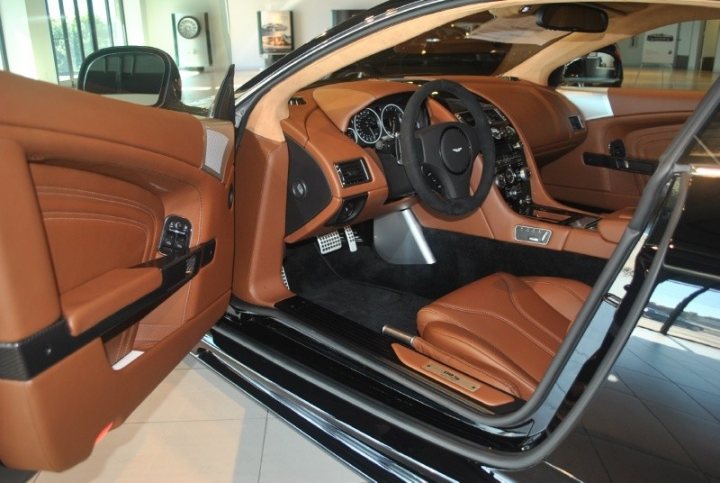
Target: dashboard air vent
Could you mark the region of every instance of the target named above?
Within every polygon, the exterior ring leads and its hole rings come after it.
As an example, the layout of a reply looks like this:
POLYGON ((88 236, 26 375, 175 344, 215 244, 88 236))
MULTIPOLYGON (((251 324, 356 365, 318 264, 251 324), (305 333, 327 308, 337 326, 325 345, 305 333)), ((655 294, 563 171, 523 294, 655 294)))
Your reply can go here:
POLYGON ((579 131, 585 129, 584 124, 580 116, 576 115, 573 115, 568 118, 571 126, 575 131, 579 131))
POLYGON ((487 109, 487 108, 483 110, 488 119, 489 123, 493 125, 501 124, 505 122, 505 118, 494 108, 487 109))
POLYGON ((352 186, 370 181, 370 177, 366 166, 363 159, 359 158, 354 160, 344 162, 336 164, 335 167, 342 185, 344 187, 352 186))
POLYGON ((296 106, 305 105, 306 103, 305 99, 301 97, 297 96, 290 98, 288 104, 291 106, 296 106))
POLYGON ((469 111, 465 111, 455 112, 455 117, 460 121, 466 123, 466 124, 474 126, 475 123, 473 118, 469 111))

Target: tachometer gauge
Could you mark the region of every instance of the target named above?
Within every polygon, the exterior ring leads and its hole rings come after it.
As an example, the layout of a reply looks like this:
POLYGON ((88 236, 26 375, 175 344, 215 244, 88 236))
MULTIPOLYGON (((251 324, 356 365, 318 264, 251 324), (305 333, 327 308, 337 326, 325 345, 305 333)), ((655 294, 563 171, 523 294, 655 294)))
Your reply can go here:
POLYGON ((347 132, 346 130, 346 135, 355 142, 357 143, 358 142, 358 138, 356 132, 354 128, 348 128, 347 132))
POLYGON ((370 108, 366 108, 359 112, 354 118, 353 124, 356 135, 359 141, 369 145, 372 145, 378 142, 381 138, 382 134, 381 119, 377 112, 370 108))
POLYGON ((383 128, 386 134, 390 136, 395 137, 399 132, 404 112, 398 105, 392 104, 388 104, 383 109, 381 113, 381 119, 383 128))

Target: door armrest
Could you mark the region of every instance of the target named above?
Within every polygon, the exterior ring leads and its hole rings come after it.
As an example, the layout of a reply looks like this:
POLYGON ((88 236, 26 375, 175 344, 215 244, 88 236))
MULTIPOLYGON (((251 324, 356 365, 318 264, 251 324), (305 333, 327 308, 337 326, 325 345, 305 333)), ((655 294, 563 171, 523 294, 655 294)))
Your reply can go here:
POLYGON ((81 285, 67 292, 61 296, 61 306, 72 335, 77 336, 93 326, 159 288, 162 283, 162 271, 155 267, 138 267, 112 270, 81 285))

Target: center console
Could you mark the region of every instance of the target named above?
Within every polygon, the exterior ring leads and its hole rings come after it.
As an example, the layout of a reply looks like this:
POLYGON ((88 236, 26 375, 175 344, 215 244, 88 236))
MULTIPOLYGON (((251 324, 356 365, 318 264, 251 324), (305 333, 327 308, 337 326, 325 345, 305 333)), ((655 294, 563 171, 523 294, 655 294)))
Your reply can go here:
MULTIPOLYGON (((492 135, 495 141, 496 152, 495 183, 503 198, 510 208, 518 214, 545 222, 579 228, 594 229, 601 218, 583 213, 536 204, 533 200, 530 181, 531 173, 525 157, 523 145, 515 129, 504 116, 494 106, 487 104, 483 104, 483 109, 490 123, 492 135)), ((515 234, 520 239, 526 241, 536 241, 536 237, 542 243, 542 234, 531 233, 525 229, 515 234)))

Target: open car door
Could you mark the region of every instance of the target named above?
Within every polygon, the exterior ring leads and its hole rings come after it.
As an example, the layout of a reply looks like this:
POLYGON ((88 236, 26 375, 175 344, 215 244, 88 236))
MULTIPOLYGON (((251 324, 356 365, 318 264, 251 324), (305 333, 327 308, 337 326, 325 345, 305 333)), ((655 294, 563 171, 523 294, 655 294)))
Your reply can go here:
POLYGON ((199 120, 187 114, 129 104, 0 72, 0 248, 0 462, 10 468, 61 471, 85 459, 105 432, 121 424, 227 309, 230 293, 233 246, 233 125, 228 122, 199 120))

